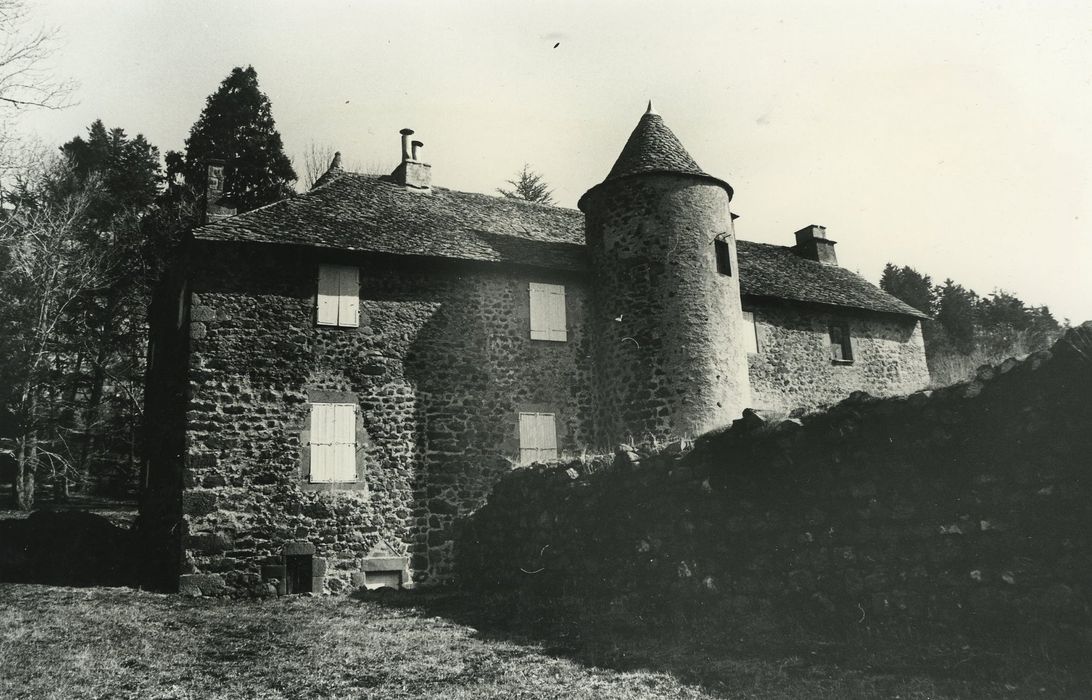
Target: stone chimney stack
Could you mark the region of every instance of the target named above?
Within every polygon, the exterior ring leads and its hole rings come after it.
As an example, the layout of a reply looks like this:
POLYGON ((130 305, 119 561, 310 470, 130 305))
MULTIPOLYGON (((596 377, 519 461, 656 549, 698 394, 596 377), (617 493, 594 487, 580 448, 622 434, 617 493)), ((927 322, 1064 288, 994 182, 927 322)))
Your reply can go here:
POLYGON ((431 165, 418 161, 418 151, 424 144, 420 141, 409 139, 415 132, 411 129, 405 128, 400 131, 401 136, 402 158, 401 162, 390 176, 393 181, 412 191, 426 192, 430 190, 431 174, 431 165))
POLYGON ((834 248, 836 242, 827 238, 826 227, 817 225, 810 225, 795 232, 796 244, 793 249, 796 254, 803 258, 816 261, 826 265, 838 266, 838 262, 834 248))
POLYGON ((224 196, 224 186, 225 182, 224 169, 224 162, 220 160, 209 160, 207 164, 207 179, 205 217, 205 224, 236 215, 236 208, 230 204, 224 196))

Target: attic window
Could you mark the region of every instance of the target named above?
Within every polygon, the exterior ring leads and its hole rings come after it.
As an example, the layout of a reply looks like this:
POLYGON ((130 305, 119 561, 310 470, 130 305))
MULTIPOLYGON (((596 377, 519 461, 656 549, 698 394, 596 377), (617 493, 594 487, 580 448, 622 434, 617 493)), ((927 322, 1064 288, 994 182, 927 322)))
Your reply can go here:
POLYGON ((833 322, 829 325, 830 351, 832 362, 838 364, 851 364, 854 359, 851 336, 848 323, 841 321, 833 322))
POLYGON ((732 276, 732 271, 731 264, 730 247, 727 241, 718 237, 714 242, 717 272, 723 275, 732 276))

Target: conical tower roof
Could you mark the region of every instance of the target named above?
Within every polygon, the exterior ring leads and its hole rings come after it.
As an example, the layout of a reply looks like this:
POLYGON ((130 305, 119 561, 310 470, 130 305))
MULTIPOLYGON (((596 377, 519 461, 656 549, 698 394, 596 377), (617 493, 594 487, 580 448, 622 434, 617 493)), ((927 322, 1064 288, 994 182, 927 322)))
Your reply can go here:
POLYGON ((723 186, 731 199, 733 190, 727 183, 704 172, 655 110, 650 100, 647 110, 631 134, 614 165, 602 184, 631 176, 655 173, 671 173, 691 175, 709 179, 723 186))

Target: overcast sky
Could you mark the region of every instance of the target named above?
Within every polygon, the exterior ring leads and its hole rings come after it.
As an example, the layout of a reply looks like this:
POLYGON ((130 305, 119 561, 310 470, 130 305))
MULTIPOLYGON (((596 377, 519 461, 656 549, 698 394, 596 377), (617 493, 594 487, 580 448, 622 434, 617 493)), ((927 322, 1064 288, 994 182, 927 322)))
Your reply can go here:
POLYGON ((56 145, 82 132, 93 119, 143 135, 162 150, 179 149, 208 96, 235 65, 253 64, 300 177, 309 143, 340 149, 348 166, 391 168, 398 161, 400 127, 415 128, 437 186, 491 193, 527 162, 553 185, 558 203, 570 207, 608 172, 649 98, 703 169, 732 183, 739 238, 790 245, 793 231, 811 223, 827 226, 843 265, 877 281, 885 261, 910 265, 940 281, 948 276, 984 294, 1001 287, 1076 322, 1092 318, 1092 14, 1092 2, 1054 0, 982 2, 972 0, 716 2, 318 2, 30 0, 36 17, 62 31, 55 69, 79 82, 76 107, 24 119, 23 128, 56 145))

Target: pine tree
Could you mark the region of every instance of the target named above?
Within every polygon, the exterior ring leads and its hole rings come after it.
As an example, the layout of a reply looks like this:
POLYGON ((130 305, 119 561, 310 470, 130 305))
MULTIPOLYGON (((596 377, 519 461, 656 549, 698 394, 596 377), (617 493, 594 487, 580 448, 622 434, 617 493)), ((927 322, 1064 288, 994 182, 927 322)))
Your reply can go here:
POLYGON ((947 278, 942 286, 938 287, 938 302, 936 320, 944 328, 946 335, 958 352, 966 355, 974 352, 978 323, 977 315, 978 295, 947 278))
POLYGON ((233 202, 240 213, 292 195, 292 183, 298 178, 289 159, 284 152, 282 140, 276 129, 269 99, 259 88, 256 71, 249 65, 246 69, 236 67, 207 100, 204 110, 191 129, 184 155, 171 151, 166 158, 168 178, 181 177, 193 193, 202 194, 207 187, 207 168, 209 160, 223 160, 225 165, 224 197, 233 202))
POLYGON ((931 279, 928 275, 923 275, 909 266, 899 268, 888 262, 883 271, 880 281, 880 287, 897 298, 924 313, 929 314, 933 313, 935 302, 935 294, 931 279))
POLYGON ((548 205, 553 203, 552 191, 541 174, 530 170, 529 165, 525 164, 521 172, 514 178, 507 181, 513 189, 497 188, 499 193, 508 198, 519 199, 548 205))

